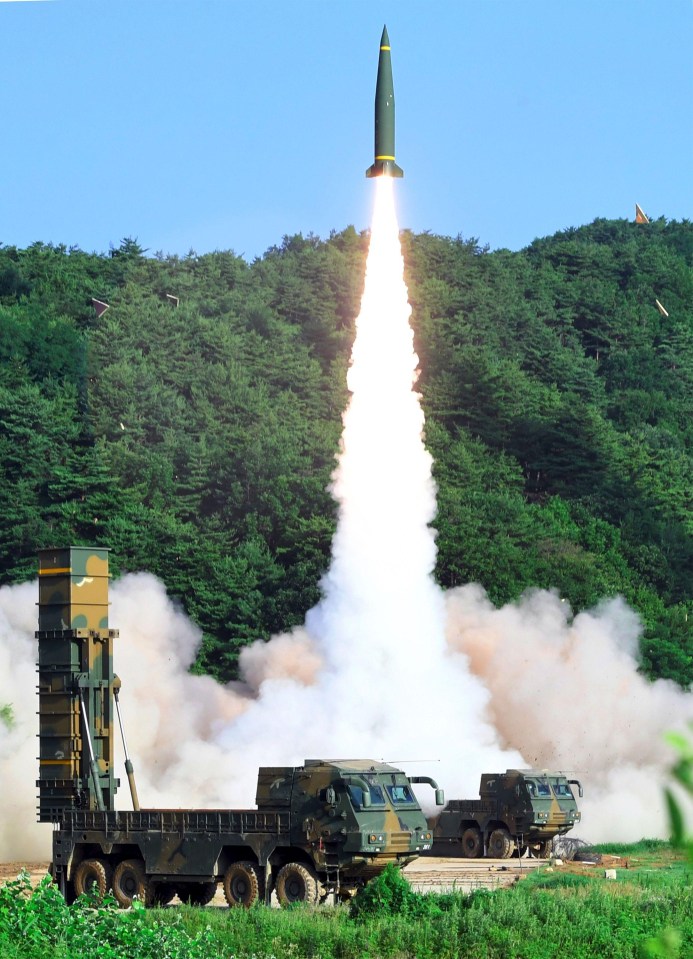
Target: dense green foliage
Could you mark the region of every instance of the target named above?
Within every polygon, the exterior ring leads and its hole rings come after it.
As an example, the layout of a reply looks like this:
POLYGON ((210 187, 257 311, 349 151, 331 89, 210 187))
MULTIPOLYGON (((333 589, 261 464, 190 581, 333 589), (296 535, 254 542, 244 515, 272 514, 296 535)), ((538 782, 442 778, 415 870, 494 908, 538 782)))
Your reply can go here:
MULTIPOLYGON (((675 847, 686 850, 690 865, 693 866, 693 823, 686 821, 684 808, 680 796, 668 785, 665 794, 669 815, 672 839, 675 847)), ((669 741, 676 751, 677 758, 671 772, 673 782, 677 784, 689 798, 693 800, 693 739, 677 732, 670 732, 668 736, 669 741)), ((691 733, 693 733, 693 722, 689 724, 691 733)))
POLYGON ((73 907, 69 907, 49 877, 45 878, 36 890, 32 890, 28 873, 23 873, 17 879, 0 887, 0 957, 63 957, 87 959, 195 959, 207 959, 215 954, 216 941, 206 928, 191 935, 182 926, 180 915, 149 917, 143 907, 136 903, 132 911, 120 912, 114 899, 101 903, 82 897, 73 907))
POLYGON ((590 847, 596 852, 605 854, 622 856, 663 851, 669 848, 671 844, 666 840, 650 838, 641 840, 637 843, 632 844, 618 843, 600 843, 590 847))
POLYGON ((693 955, 693 894, 681 860, 662 870, 621 871, 617 883, 606 882, 603 878, 550 873, 540 869, 512 889, 436 895, 415 893, 400 874, 392 869, 371 883, 358 895, 351 910, 343 907, 231 910, 175 907, 163 910, 118 911, 111 900, 101 904, 82 900, 69 908, 47 880, 30 896, 26 877, 0 888, 0 959, 111 959, 146 959, 150 956, 162 959, 268 959, 288 956, 321 959, 386 959, 554 959, 555 955, 568 959, 631 959, 640 955, 687 959, 693 955))
MULTIPOLYGON (((147 569, 159 575, 205 632, 198 667, 225 679, 234 676, 239 647, 300 622, 319 597, 319 580, 328 563, 336 510, 328 492, 346 399, 345 374, 362 285, 368 238, 350 228, 327 239, 290 237, 251 264, 229 252, 149 257, 129 238, 107 257, 38 243, 25 250, 0 246, 0 582, 18 581, 35 574, 35 549, 54 544, 98 544, 112 547, 114 571, 147 569), (91 305, 92 296, 111 305, 99 318, 91 305)), ((478 580, 497 604, 517 598, 530 586, 557 588, 577 612, 619 592, 638 610, 646 626, 641 655, 646 673, 693 682, 693 512, 693 225, 661 219, 646 225, 602 220, 540 240, 521 252, 481 250, 476 241, 403 233, 403 244, 427 422, 426 441, 434 457, 439 494, 437 578, 444 587, 478 580)))

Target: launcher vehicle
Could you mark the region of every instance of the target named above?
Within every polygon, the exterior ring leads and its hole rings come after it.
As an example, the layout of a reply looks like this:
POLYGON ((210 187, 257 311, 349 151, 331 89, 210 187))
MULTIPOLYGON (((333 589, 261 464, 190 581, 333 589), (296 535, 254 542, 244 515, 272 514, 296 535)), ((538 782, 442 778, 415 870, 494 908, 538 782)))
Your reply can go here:
POLYGON ((301 767, 260 767, 255 809, 141 809, 124 737, 125 766, 134 809, 118 812, 113 803, 119 782, 114 775, 114 717, 123 731, 119 706, 120 681, 113 671, 113 643, 119 633, 108 626, 108 550, 73 547, 39 551, 39 617, 38 642, 40 770, 38 819, 54 825, 51 873, 67 900, 92 888, 103 896, 110 888, 121 906, 129 907, 135 898, 146 904, 165 904, 175 896, 194 905, 210 902, 221 883, 228 904, 249 906, 258 901, 268 902, 273 889, 282 906, 297 901, 316 902, 330 894, 343 899, 390 863, 404 865, 431 847, 432 834, 412 789, 412 783, 427 783, 436 790, 436 803, 444 805, 443 793, 429 777, 409 777, 393 766, 368 760, 307 760, 301 767))
POLYGON ((584 794, 579 780, 567 779, 563 773, 534 769, 522 770, 510 769, 501 774, 482 774, 479 800, 451 800, 437 816, 427 820, 433 833, 433 844, 426 854, 441 856, 461 855, 467 858, 491 857, 508 858, 516 852, 521 855, 528 851, 544 858, 548 854, 553 837, 564 834, 580 821, 581 815, 571 786, 577 786, 579 798, 584 794))

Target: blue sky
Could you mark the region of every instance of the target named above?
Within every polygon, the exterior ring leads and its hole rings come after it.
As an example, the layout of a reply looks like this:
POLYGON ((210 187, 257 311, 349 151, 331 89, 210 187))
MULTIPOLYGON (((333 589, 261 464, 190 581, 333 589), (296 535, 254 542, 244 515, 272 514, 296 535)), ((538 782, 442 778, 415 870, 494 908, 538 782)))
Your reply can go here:
POLYGON ((541 236, 603 216, 631 218, 637 201, 650 216, 693 219, 693 3, 689 0, 431 0, 55 0, 29 2, 0 2, 0 242, 22 247, 39 240, 104 252, 128 235, 153 252, 180 253, 230 249, 252 260, 287 234, 313 232, 323 237, 352 223, 359 231, 369 225, 373 186, 363 175, 373 158, 373 104, 380 34, 386 22, 391 42, 397 113, 397 160, 406 173, 398 188, 400 224, 415 231, 478 238, 481 244, 518 249, 541 236))

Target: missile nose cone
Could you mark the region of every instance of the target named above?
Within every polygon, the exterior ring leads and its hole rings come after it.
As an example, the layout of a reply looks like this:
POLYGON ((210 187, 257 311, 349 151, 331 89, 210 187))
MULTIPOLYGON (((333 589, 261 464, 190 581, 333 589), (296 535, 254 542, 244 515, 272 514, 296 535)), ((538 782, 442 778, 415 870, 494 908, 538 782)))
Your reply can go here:
POLYGON ((381 40, 381 47, 390 47, 390 43, 388 34, 386 26, 384 26, 382 35, 381 40))

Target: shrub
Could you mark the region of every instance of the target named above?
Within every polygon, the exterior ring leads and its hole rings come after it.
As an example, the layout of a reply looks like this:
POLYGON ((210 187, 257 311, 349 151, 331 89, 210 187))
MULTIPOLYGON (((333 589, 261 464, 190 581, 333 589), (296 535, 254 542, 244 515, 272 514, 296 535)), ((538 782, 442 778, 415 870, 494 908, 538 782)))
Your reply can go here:
POLYGON ((362 921, 372 917, 398 916, 402 917, 421 918, 438 915, 451 908, 455 900, 454 896, 437 896, 433 894, 421 894, 414 891, 396 866, 389 864, 382 873, 367 883, 350 903, 350 918, 362 921))
POLYGON ((130 911, 121 911, 113 897, 106 897, 103 902, 88 896, 81 896, 70 908, 48 876, 32 891, 29 874, 23 871, 18 878, 0 887, 0 946, 7 951, 10 946, 17 956, 30 955, 60 955, 79 956, 84 959, 207 959, 215 954, 216 943, 208 927, 190 936, 182 926, 180 915, 150 920, 141 904, 135 903, 130 911))

